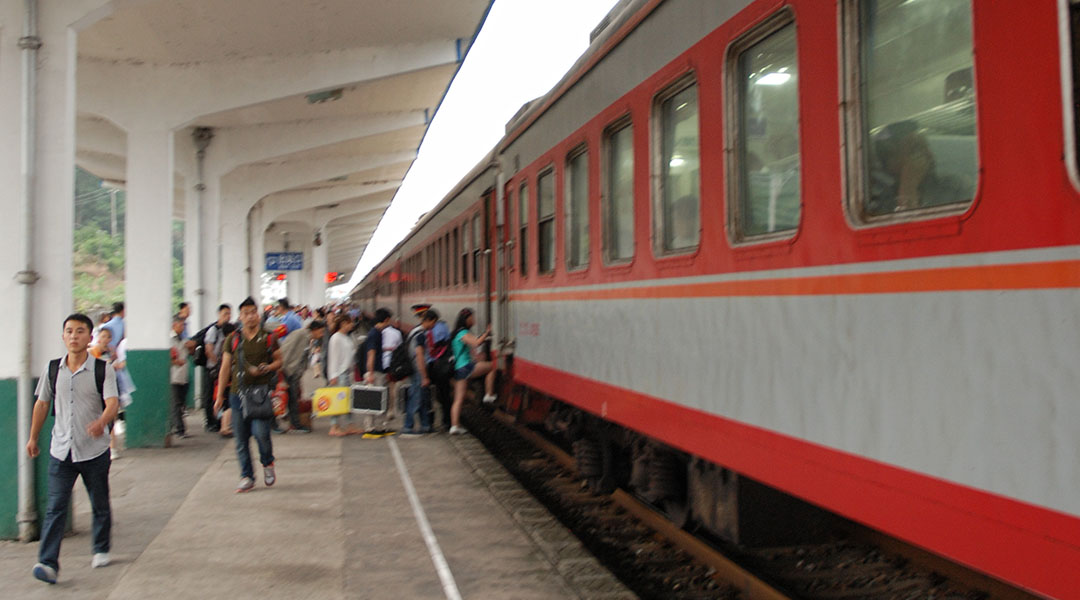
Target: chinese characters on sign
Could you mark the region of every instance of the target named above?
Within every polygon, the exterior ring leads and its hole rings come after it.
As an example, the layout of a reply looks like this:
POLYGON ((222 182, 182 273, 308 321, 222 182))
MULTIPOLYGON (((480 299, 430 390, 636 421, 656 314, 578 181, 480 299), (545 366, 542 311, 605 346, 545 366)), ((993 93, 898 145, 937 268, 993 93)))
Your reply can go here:
POLYGON ((293 270, 297 271, 303 269, 303 252, 268 252, 266 255, 266 271, 288 271, 293 270))

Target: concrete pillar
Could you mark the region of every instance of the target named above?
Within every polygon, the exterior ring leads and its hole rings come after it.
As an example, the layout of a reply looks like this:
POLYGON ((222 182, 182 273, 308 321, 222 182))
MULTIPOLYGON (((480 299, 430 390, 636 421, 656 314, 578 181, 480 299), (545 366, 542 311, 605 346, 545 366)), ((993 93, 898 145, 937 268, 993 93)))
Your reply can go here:
POLYGON ((247 237, 248 233, 248 215, 249 207, 240 203, 234 198, 221 196, 219 230, 221 265, 219 298, 223 302, 230 303, 235 308, 249 293, 250 279, 248 271, 249 266, 247 237))
POLYGON ((321 239, 321 244, 312 248, 310 288, 305 302, 314 308, 325 304, 327 284, 325 282, 325 276, 328 270, 328 258, 329 242, 328 231, 325 227, 321 227, 317 230, 321 239))
POLYGON ((125 332, 128 343, 128 368, 137 388, 133 403, 127 410, 128 428, 127 439, 129 446, 157 446, 162 444, 168 431, 168 402, 164 401, 169 395, 169 334, 172 309, 171 286, 171 230, 174 182, 173 131, 148 125, 134 128, 128 134, 126 241, 126 301, 125 332))
POLYGON ((266 226, 262 220, 262 204, 256 204, 250 212, 246 229, 249 233, 248 238, 250 246, 250 255, 246 266, 249 279, 249 294, 259 303, 261 302, 262 276, 265 270, 265 232, 266 226))
POLYGON ((220 266, 221 256, 220 219, 221 211, 220 178, 209 174, 205 177, 205 186, 201 208, 203 217, 202 222, 202 237, 199 241, 202 246, 202 274, 203 296, 205 307, 201 323, 204 327, 217 317, 217 306, 224 302, 235 303, 221 297, 221 271, 220 266))
MULTIPOLYGON (((0 351, 0 440, 0 481, 10 482, 0 487, 0 538, 15 538, 19 532, 16 516, 19 509, 17 480, 20 466, 27 460, 17 433, 20 402, 25 408, 33 399, 18 397, 16 381, 22 350, 18 341, 27 327, 31 346, 31 370, 35 378, 50 360, 64 354, 61 336, 63 318, 72 311, 72 249, 75 125, 76 33, 68 27, 80 6, 58 6, 42 2, 39 7, 39 37, 41 41, 37 63, 36 142, 36 180, 31 184, 34 197, 31 231, 21 230, 24 175, 28 160, 21 153, 21 141, 29 132, 23 120, 23 54, 18 44, 22 31, 24 2, 16 0, 0 0, 0 119, 0 185, 5 192, 0 197, 0 238, 5 241, 5 252, 0 252, 0 312, 11 317, 8 341, 0 351), (28 323, 18 319, 22 287, 14 278, 28 263, 21 247, 28 236, 33 240, 29 267, 40 277, 31 289, 31 317, 28 323)), ((48 463, 47 458, 34 461, 32 486, 36 493, 37 519, 43 516, 48 463)), ((48 425, 38 441, 46 458, 50 440, 48 425)))

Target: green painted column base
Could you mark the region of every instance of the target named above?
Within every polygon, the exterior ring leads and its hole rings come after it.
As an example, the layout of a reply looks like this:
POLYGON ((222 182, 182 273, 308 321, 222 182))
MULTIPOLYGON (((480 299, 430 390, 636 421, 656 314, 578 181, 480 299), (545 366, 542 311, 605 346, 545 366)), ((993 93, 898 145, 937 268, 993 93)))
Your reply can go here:
POLYGON ((125 411, 126 438, 125 442, 127 447, 164 447, 170 428, 169 424, 170 386, 169 382, 170 356, 168 348, 161 350, 129 350, 127 354, 127 368, 134 382, 136 389, 133 395, 133 402, 125 411))
MULTIPOLYGON (((0 448, 0 539, 17 539, 19 535, 18 524, 18 459, 25 449, 18 444, 18 418, 17 379, 2 379, 0 383, 0 439, 6 442, 0 448)), ((40 455, 34 462, 37 523, 39 532, 43 522, 46 506, 48 483, 49 454, 53 416, 47 416, 38 440, 40 455)), ((34 378, 32 385, 36 389, 38 379, 34 378)), ((34 398, 25 400, 32 405, 34 398)), ((68 530, 72 529, 69 518, 68 530)))

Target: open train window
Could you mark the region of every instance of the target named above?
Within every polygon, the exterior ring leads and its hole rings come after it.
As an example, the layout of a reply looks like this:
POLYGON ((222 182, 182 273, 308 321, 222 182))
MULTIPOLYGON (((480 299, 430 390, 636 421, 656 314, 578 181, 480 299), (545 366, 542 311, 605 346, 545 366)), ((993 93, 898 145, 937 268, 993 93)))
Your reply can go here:
POLYGON ((604 178, 604 233, 603 237, 605 262, 611 264, 630 261, 634 254, 634 188, 633 184, 634 166, 633 127, 630 119, 624 119, 609 127, 604 134, 605 153, 604 178))
POLYGON ((657 253, 662 255, 690 251, 698 246, 700 239, 700 170, 698 100, 696 80, 689 76, 672 86, 657 97, 654 108, 654 133, 656 140, 653 166, 654 182, 654 237, 657 241, 657 253))
POLYGON ((555 267, 555 203, 553 181, 553 170, 549 169, 538 177, 537 184, 538 196, 537 209, 538 241, 538 273, 545 274, 553 272, 555 267))
POLYGON ((963 212, 975 196, 978 169, 971 0, 846 0, 843 4, 845 80, 849 210, 858 222, 867 223, 963 212))
POLYGON ((727 163, 729 190, 729 227, 734 241, 755 241, 787 236, 798 227, 801 207, 800 190, 799 117, 799 74, 796 44, 796 28, 791 11, 785 10, 733 44, 728 55, 728 142, 730 151, 727 163))
POLYGON ((519 205, 518 215, 519 221, 519 258, 520 272, 522 277, 528 277, 528 235, 529 196, 527 181, 523 181, 520 186, 518 199, 519 205))
POLYGON ((589 261, 589 224, 588 220, 589 202, 588 187, 589 183, 588 166, 588 151, 586 145, 577 148, 568 155, 566 163, 564 197, 566 252, 566 264, 568 270, 576 270, 586 267, 589 261))

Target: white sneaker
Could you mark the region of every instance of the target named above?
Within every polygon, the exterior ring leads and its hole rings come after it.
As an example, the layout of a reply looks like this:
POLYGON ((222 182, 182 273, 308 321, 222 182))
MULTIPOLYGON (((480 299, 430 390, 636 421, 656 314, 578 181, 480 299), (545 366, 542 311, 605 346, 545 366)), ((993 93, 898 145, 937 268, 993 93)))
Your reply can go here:
POLYGON ((93 555, 91 564, 92 568, 99 568, 108 566, 110 563, 110 556, 107 552, 105 553, 96 553, 93 555))
POLYGON ((254 479, 247 477, 243 477, 240 481, 236 489, 236 493, 242 493, 250 491, 254 486, 254 479))
POLYGON ((497 396, 492 394, 488 394, 483 397, 483 403, 486 404, 491 404, 497 401, 497 396))
POLYGON ((464 427, 460 426, 451 426, 449 433, 451 435, 462 435, 467 433, 467 431, 464 427))

